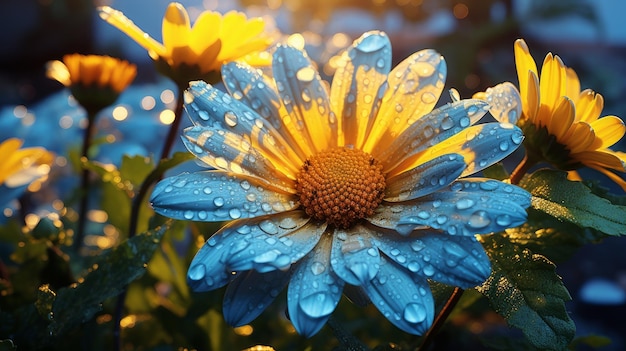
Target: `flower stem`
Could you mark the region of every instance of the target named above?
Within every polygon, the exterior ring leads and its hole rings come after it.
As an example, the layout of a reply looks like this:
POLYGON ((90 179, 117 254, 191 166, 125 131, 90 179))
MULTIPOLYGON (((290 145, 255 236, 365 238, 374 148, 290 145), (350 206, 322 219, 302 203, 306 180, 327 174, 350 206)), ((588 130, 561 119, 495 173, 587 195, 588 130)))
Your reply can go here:
POLYGON ((529 153, 527 152, 522 160, 518 165, 513 171, 510 176, 510 180, 511 184, 517 185, 521 181, 522 177, 526 174, 531 167, 535 165, 537 161, 534 157, 529 156, 529 153))
POLYGON ((174 120, 171 125, 164 145, 160 159, 161 160, 168 158, 174 143, 178 135, 178 131, 182 118, 183 103, 183 99, 184 89, 179 88, 174 112, 175 116, 174 120))
MULTIPOLYGON (((158 178, 152 177, 153 172, 143 181, 137 194, 132 200, 130 217, 128 231, 128 238, 134 237, 137 233, 139 214, 143 202, 150 188, 158 178)), ((163 148, 161 156, 155 167, 157 167, 164 159, 168 158, 176 138, 182 117, 183 105, 183 94, 184 90, 179 88, 178 93, 175 110, 174 111, 175 115, 174 120, 171 125, 163 148)), ((121 328, 120 324, 124 310, 124 304, 127 293, 127 289, 125 289, 118 295, 114 313, 114 329, 113 331, 115 343, 115 350, 118 351, 122 350, 121 333, 121 328)))
POLYGON ((87 111, 87 126, 84 131, 83 142, 81 152, 80 160, 82 171, 80 189, 79 217, 76 235, 74 239, 74 248, 81 248, 84 238, 87 221, 88 196, 90 186, 89 181, 89 171, 83 164, 88 161, 88 150, 91 145, 95 127, 95 118, 97 111, 87 111))
POLYGON ((446 303, 442 309, 436 317, 433 323, 429 329, 424 336, 422 343, 418 349, 418 351, 427 350, 431 343, 436 333, 441 327, 456 305, 460 299, 464 291, 464 290, 458 287, 455 287, 451 295, 446 303))

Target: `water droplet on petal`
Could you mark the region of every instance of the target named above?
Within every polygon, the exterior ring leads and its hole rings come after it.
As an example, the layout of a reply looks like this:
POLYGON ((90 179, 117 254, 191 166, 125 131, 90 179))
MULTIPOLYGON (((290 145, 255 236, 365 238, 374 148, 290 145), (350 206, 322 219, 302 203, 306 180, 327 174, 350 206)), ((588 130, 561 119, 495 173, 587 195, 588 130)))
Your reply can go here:
POLYGON ((460 210, 462 210, 467 209, 471 207, 475 204, 474 200, 473 200, 469 198, 461 198, 463 199, 459 199, 456 203, 456 208, 460 210))
POLYGON ((388 41, 387 42, 386 37, 380 34, 373 34, 361 38, 361 39, 357 44, 355 48, 356 49, 364 53, 369 53, 374 52, 380 50, 386 46, 388 41))
POLYGON ((496 223, 501 226, 509 226, 512 222, 510 215, 504 214, 496 217, 496 223))
POLYGON ((505 151, 508 150, 509 146, 509 143, 506 141, 501 141, 499 145, 499 147, 501 151, 505 151))
POLYGON ((229 210, 229 216, 233 219, 237 219, 241 217, 242 216, 242 212, 238 209, 237 208, 233 208, 229 210))
POLYGON ((230 127, 234 127, 237 125, 238 121, 237 120, 237 116, 231 111, 229 111, 224 114, 224 120, 226 124, 230 127))
POLYGON ((430 92, 426 92, 421 95, 421 101, 426 104, 430 104, 436 102, 437 100, 437 96, 430 92))
POLYGON ((315 261, 311 266, 311 271, 314 275, 318 275, 322 273, 326 270, 326 266, 322 263, 318 261, 315 261))
POLYGON ((183 217, 188 220, 189 220, 193 219, 194 215, 194 212, 189 210, 183 213, 183 217))
MULTIPOLYGON (((423 273, 428 277, 430 277, 434 275, 435 271, 434 267, 432 265, 428 264, 423 269, 423 273)), ((424 259, 426 258, 425 256, 424 259)))
POLYGON ((259 228, 265 232, 266 233, 272 235, 274 235, 278 233, 278 228, 272 221, 268 220, 265 220, 260 223, 259 224, 259 228))
POLYGON ((213 201, 213 202, 216 207, 219 207, 223 206, 225 202, 223 198, 221 197, 216 197, 213 201))
POLYGON ((190 267, 190 268, 188 272, 188 276, 190 280, 198 281, 204 278, 206 273, 206 269, 204 265, 202 264, 197 264, 190 267))
POLYGON ((441 128, 444 130, 448 130, 454 126, 454 122, 452 118, 448 116, 445 116, 441 122, 441 128))
POLYGON ((472 228, 476 229, 480 229, 485 227, 489 225, 491 222, 491 220, 488 215, 486 211, 482 210, 481 210, 474 212, 470 217, 467 224, 472 228))
POLYGON ((313 318, 319 318, 328 315, 333 312, 336 306, 334 300, 330 294, 322 291, 306 296, 299 301, 299 305, 302 311, 309 316, 313 318))
POLYGON ((316 72, 311 66, 307 66, 298 70, 296 74, 296 78, 301 81, 304 82, 311 82, 315 78, 316 72))
POLYGON ((419 323, 425 320, 427 314, 426 309, 423 304, 417 303, 409 303, 404 309, 403 313, 403 317, 407 322, 412 323, 419 323))

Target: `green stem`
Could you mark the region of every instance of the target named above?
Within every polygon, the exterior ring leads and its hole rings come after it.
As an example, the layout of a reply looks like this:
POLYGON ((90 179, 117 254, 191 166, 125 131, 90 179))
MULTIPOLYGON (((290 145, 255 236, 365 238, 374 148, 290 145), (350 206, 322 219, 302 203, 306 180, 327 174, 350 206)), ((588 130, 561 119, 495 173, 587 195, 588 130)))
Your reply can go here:
POLYGON ((183 103, 183 99, 184 89, 178 88, 178 94, 176 104, 174 112, 175 116, 174 120, 171 125, 164 145, 160 159, 161 160, 168 158, 175 141, 178 136, 178 131, 182 118, 183 103))
MULTIPOLYGON (((131 238, 137 234, 138 223, 141 206, 150 188, 159 178, 155 173, 159 164, 164 160, 168 158, 174 143, 178 134, 178 130, 182 119, 183 105, 183 96, 184 90, 179 88, 175 110, 174 109, 175 117, 171 125, 159 160, 156 164, 155 169, 143 181, 138 192, 132 201, 128 233, 128 238, 131 238)), ((125 299, 127 294, 127 289, 125 289, 118 295, 114 313, 114 328, 113 332, 115 341, 115 350, 119 351, 122 350, 121 331, 120 323, 123 316, 125 299)))
POLYGON ((80 248, 84 239, 85 231, 87 222, 88 198, 90 185, 89 182, 89 170, 85 167, 84 163, 88 161, 88 151, 91 145, 95 127, 95 118, 98 111, 87 111, 87 126, 84 131, 83 141, 81 151, 80 162, 82 170, 81 179, 80 192, 79 216, 76 235, 74 239, 74 248, 80 248))
POLYGON ((460 299, 464 291, 464 290, 456 286, 448 300, 442 309, 436 317, 433 323, 429 329, 424 336, 424 338, 420 346, 417 350, 420 351, 426 351, 432 342, 434 337, 436 333, 442 326, 460 299))

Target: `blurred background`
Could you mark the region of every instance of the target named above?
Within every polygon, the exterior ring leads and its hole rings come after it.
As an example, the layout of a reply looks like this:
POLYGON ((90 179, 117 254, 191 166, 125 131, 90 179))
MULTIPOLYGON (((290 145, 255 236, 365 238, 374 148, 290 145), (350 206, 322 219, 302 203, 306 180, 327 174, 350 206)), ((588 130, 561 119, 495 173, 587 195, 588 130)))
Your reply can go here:
MULTIPOLYGON (((624 0, 389 0, 179 0, 189 11, 192 22, 200 12, 207 9, 225 12, 234 9, 265 18, 269 29, 280 39, 300 32, 310 56, 316 61, 325 76, 333 76, 332 57, 367 30, 377 29, 385 31, 392 40, 394 64, 422 48, 433 48, 444 54, 448 67, 447 88, 455 87, 464 98, 504 81, 517 82, 513 53, 514 39, 524 38, 539 65, 546 53, 553 52, 578 73, 583 88, 591 88, 605 96, 604 115, 616 115, 626 119, 626 33, 623 21, 626 7, 624 0)), ((100 19, 95 11, 95 6, 108 5, 122 11, 141 28, 160 41, 161 21, 169 0, 0 0, 0 141, 12 136, 24 138, 26 147, 40 145, 62 154, 79 141, 85 117, 60 84, 45 77, 45 63, 69 53, 104 54, 126 59, 138 65, 138 75, 132 87, 122 95, 116 105, 104 111, 98 122, 101 135, 113 134, 118 142, 102 146, 98 154, 100 160, 114 162, 123 154, 153 154, 166 133, 174 97, 172 84, 157 74, 146 51, 125 35, 100 19), (143 133, 135 133, 139 125, 143 133)), ((621 350, 626 348, 623 333, 626 327, 626 243, 622 238, 610 238, 597 245, 581 248, 572 260, 560 264, 557 268, 574 299, 569 305, 580 335, 596 334, 610 337, 614 342, 604 350, 621 350)), ((626 143, 623 139, 616 147, 625 151, 626 143)))

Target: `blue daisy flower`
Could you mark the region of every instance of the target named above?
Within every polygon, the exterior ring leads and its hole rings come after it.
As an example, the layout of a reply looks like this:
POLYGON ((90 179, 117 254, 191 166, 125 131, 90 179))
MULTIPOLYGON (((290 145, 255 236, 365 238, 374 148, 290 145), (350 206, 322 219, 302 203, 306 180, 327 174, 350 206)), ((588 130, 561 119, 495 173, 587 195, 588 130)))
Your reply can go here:
POLYGON ((203 82, 191 82, 184 103, 194 125, 184 130, 184 144, 210 170, 168 177, 156 185, 151 199, 154 210, 174 219, 202 221, 231 221, 206 241, 193 260, 188 271, 188 284, 199 292, 227 286, 223 307, 225 320, 236 327, 253 321, 287 285, 288 313, 297 332, 308 337, 318 332, 337 306, 347 284, 367 297, 391 323, 410 334, 424 334, 434 319, 434 303, 428 280, 468 289, 480 284, 491 274, 490 261, 474 235, 499 231, 524 223, 531 196, 521 188, 491 179, 467 177, 503 159, 517 148, 524 139, 519 128, 507 123, 474 124, 489 110, 486 102, 479 100, 457 100, 433 110, 443 90, 446 73, 444 57, 432 50, 417 51, 391 70, 391 45, 385 33, 374 31, 363 34, 343 54, 330 87, 323 81, 304 51, 280 44, 273 53, 273 79, 242 63, 227 63, 221 70, 229 95, 203 82))

